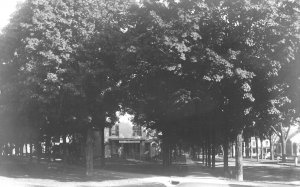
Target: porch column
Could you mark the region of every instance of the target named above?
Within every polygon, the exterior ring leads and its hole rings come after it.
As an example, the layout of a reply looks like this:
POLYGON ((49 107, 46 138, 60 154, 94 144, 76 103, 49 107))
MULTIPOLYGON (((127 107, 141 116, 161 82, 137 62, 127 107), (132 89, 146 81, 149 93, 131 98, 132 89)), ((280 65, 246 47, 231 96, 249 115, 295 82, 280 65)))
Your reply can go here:
POLYGON ((110 152, 109 150, 110 156, 109 154, 110 158, 112 158, 114 154, 113 150, 112 141, 110 140, 108 140, 109 144, 109 146, 110 152))
POLYGON ((235 145, 236 144, 232 143, 232 158, 235 158, 235 145))
POLYGON ((243 153, 242 156, 245 157, 246 157, 246 145, 244 141, 242 143, 242 150, 243 148, 242 153, 243 153))
POLYGON ((145 151, 145 141, 140 141, 140 161, 142 159, 145 151))

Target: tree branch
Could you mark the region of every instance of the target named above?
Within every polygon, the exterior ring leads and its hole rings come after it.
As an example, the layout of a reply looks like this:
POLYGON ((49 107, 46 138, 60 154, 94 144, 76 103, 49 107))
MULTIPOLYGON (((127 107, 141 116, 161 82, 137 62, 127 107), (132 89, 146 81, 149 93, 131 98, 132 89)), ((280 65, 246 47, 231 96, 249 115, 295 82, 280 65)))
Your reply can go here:
POLYGON ((280 137, 281 135, 272 125, 271 127, 272 129, 275 133, 276 134, 280 137))
POLYGON ((287 140, 289 134, 290 128, 291 130, 291 125, 289 125, 288 130, 285 137, 285 140, 287 140))

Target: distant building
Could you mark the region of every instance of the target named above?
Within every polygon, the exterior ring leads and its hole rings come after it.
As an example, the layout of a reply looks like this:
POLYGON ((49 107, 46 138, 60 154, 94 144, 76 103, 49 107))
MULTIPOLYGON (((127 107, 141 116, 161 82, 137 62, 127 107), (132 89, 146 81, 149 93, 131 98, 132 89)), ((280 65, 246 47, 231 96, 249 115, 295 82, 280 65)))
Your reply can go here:
MULTIPOLYGON (((298 126, 293 126, 292 128, 291 126, 286 144, 286 152, 287 156, 299 156, 300 154, 300 130, 298 126)), ((275 147, 275 153, 278 155, 282 155, 282 146, 279 138, 278 140, 275 147)))
POLYGON ((140 126, 134 125, 132 123, 128 118, 128 116, 125 116, 119 119, 121 121, 110 128, 106 128, 104 133, 105 139, 105 157, 119 157, 123 158, 144 159, 148 159, 157 155, 159 147, 155 137, 151 136, 147 132, 146 128, 140 126))
POLYGON ((299 130, 297 131, 290 135, 290 136, 287 142, 287 154, 291 156, 299 156, 300 154, 300 149, 299 151, 300 145, 300 132, 299 130))
MULTIPOLYGON (((259 138, 258 139, 258 155, 262 154, 261 153, 261 149, 263 149, 263 153, 266 154, 263 156, 265 156, 269 155, 271 151, 270 150, 270 141, 268 139, 261 142, 259 138)), ((257 156, 256 147, 256 142, 255 137, 251 137, 251 155, 253 156, 257 156)))

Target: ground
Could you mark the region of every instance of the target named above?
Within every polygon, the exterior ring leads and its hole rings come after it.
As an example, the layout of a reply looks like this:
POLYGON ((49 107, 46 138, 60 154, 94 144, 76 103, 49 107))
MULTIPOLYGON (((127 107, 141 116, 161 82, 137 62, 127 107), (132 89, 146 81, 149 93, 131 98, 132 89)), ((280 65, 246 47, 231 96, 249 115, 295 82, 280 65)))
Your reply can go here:
MULTIPOLYGON (((216 162, 216 169, 210 169, 203 166, 201 162, 198 162, 187 159, 186 164, 180 163, 176 164, 168 169, 163 169, 160 163, 150 162, 142 162, 135 160, 108 160, 105 168, 100 169, 95 162, 95 168, 94 175, 90 177, 86 177, 84 167, 79 165, 68 165, 64 168, 61 162, 53 162, 49 163, 45 161, 38 163, 34 159, 31 163, 28 159, 20 158, 2 158, 0 161, 0 186, 32 186, 36 187, 45 186, 60 186, 64 187, 71 186, 78 186, 82 187, 95 186, 133 187, 137 186, 154 187, 159 187, 170 186, 174 187, 193 186, 228 186, 300 186, 300 167, 296 166, 292 163, 284 164, 274 161, 264 160, 257 162, 253 159, 245 159, 244 164, 244 178, 245 182, 238 182, 233 179, 224 178, 222 161, 216 162)), ((234 160, 230 158, 230 170, 234 171, 234 160)))

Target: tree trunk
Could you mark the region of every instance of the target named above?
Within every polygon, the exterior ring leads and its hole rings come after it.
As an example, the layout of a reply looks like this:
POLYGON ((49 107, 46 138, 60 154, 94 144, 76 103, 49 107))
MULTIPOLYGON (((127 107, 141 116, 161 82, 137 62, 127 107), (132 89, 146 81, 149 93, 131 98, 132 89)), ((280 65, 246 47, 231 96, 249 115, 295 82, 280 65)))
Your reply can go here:
POLYGON ((181 157, 182 155, 182 147, 181 142, 178 146, 178 152, 177 156, 181 157))
POLYGON ((30 133, 29 140, 29 153, 30 161, 32 161, 33 152, 32 141, 32 136, 30 133))
POLYGON ((47 161, 49 162, 50 161, 51 147, 50 149, 51 138, 48 134, 46 137, 45 148, 45 156, 47 161))
POLYGON ((261 151, 260 149, 261 153, 261 160, 264 159, 263 156, 264 155, 263 148, 263 138, 260 137, 261 147, 261 151))
POLYGON ((3 152, 2 156, 7 156, 6 145, 5 143, 2 148, 3 152))
POLYGON ((207 168, 208 164, 208 144, 206 139, 205 148, 205 165, 207 168))
POLYGON ((250 145, 250 157, 252 160, 253 154, 253 150, 252 143, 252 139, 251 137, 249 141, 250 145))
POLYGON ((243 152, 242 148, 243 138, 243 131, 240 131, 237 136, 236 141, 236 179, 239 181, 243 181, 243 154, 242 156, 243 152))
POLYGON ((190 154, 192 159, 195 160, 196 158, 196 153, 194 145, 193 144, 190 148, 190 154))
POLYGON ((207 156, 208 158, 208 167, 211 167, 211 146, 210 135, 208 138, 208 146, 207 144, 208 152, 207 156))
POLYGON ((255 136, 256 146, 256 152, 257 162, 259 162, 259 153, 258 144, 258 140, 257 136, 255 136))
POLYGON ((272 136, 271 134, 269 138, 270 144, 270 159, 273 160, 274 160, 274 148, 272 140, 272 136))
POLYGON ((215 131, 213 131, 212 134, 212 168, 215 168, 215 162, 216 148, 215 137, 216 139, 215 135, 215 131))
POLYGON ((19 150, 17 144, 14 145, 15 151, 14 156, 18 156, 19 152, 19 150))
POLYGON ((282 134, 280 138, 281 142, 282 146, 281 145, 282 151, 282 162, 285 163, 286 161, 286 141, 283 135, 282 134))
POLYGON ((165 142, 163 144, 163 149, 164 147, 163 152, 163 164, 164 168, 168 168, 169 167, 171 162, 170 161, 170 156, 171 158, 170 153, 171 155, 170 146, 168 140, 165 139, 165 142))
POLYGON ((24 156, 24 144, 19 144, 20 154, 20 156, 24 156))
MULTIPOLYGON (((280 124, 280 133, 281 137, 280 135, 280 140, 282 144, 282 162, 286 163, 284 162, 286 162, 286 142, 287 142, 285 137, 285 134, 283 128, 282 124, 280 124)), ((287 137, 289 135, 287 134, 286 134, 287 137)))
POLYGON ((35 147, 36 147, 37 157, 38 162, 40 162, 42 152, 42 148, 40 142, 36 142, 35 147))
POLYGON ((202 149, 202 162, 204 166, 205 163, 205 146, 203 142, 202 149))
POLYGON ((228 164, 228 153, 229 143, 227 138, 225 138, 224 147, 223 151, 224 153, 223 157, 224 167, 224 173, 230 172, 229 171, 228 164))
POLYGON ((168 162, 168 166, 171 166, 172 164, 172 153, 173 149, 171 143, 170 145, 170 140, 168 144, 169 146, 169 153, 168 157, 169 155, 168 162))
POLYGON ((164 168, 168 168, 169 167, 171 162, 170 161, 170 153, 171 155, 170 148, 170 144, 168 134, 167 135, 166 131, 163 132, 162 146, 163 162, 163 166, 164 168))
POLYGON ((32 147, 32 143, 30 139, 30 145, 29 146, 30 150, 29 148, 30 154, 29 153, 30 158, 30 161, 32 161, 33 151, 32 147))
POLYGON ((104 135, 104 126, 101 126, 99 130, 100 138, 101 142, 100 143, 101 148, 100 146, 100 155, 101 153, 100 158, 100 167, 104 167, 105 165, 105 149, 104 140, 105 142, 104 135))
POLYGON ((179 151, 178 147, 176 145, 173 147, 172 145, 168 145, 170 146, 169 159, 170 163, 173 157, 174 160, 178 159, 179 151))
POLYGON ((88 128, 87 132, 86 143, 86 174, 87 176, 91 176, 93 172, 93 144, 94 142, 93 137, 93 133, 91 128, 88 128))
POLYGON ((235 146, 233 142, 232 143, 232 148, 231 146, 232 150, 231 154, 232 152, 231 156, 232 154, 232 158, 235 158, 235 154, 236 156, 235 151, 235 146))
POLYGON ((7 143, 7 154, 9 154, 12 158, 13 155, 12 154, 13 148, 12 143, 8 143, 10 144, 9 147, 7 143))
POLYGON ((212 144, 212 168, 215 168, 215 153, 216 149, 215 151, 215 146, 216 145, 212 144))
POLYGON ((24 144, 25 148, 25 157, 29 156, 28 155, 27 146, 29 144, 26 143, 24 144))
POLYGON ((67 137, 65 134, 62 136, 63 142, 63 164, 65 170, 66 167, 68 162, 69 154, 66 139, 67 141, 67 137))
POLYGON ((165 137, 162 141, 162 159, 163 167, 166 168, 168 167, 168 156, 166 155, 168 155, 167 151, 168 153, 167 145, 167 141, 166 143, 165 137))

